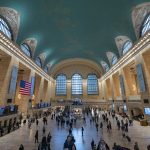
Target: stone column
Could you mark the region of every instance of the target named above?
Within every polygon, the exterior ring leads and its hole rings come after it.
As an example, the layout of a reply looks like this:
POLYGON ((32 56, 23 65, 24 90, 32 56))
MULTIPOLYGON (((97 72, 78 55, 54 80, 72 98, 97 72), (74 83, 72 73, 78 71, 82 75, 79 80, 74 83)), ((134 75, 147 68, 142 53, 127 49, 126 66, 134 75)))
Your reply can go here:
POLYGON ((20 75, 19 73, 17 83, 16 93, 15 100, 15 104, 19 105, 19 110, 24 113, 27 114, 29 110, 30 108, 31 110, 32 102, 32 95, 22 95, 19 93, 20 87, 20 81, 22 80, 28 82, 32 83, 31 82, 31 77, 33 76, 34 78, 35 72, 33 70, 25 69, 24 72, 21 73, 20 71, 20 75))
POLYGON ((13 67, 14 67, 18 68, 19 62, 18 60, 12 57, 5 57, 7 58, 3 58, 1 59, 0 68, 1 71, 0 76, 0 86, 1 84, 0 93, 0 105, 7 105, 7 99, 10 99, 8 98, 12 99, 12 102, 14 102, 15 91, 13 94, 9 94, 8 92, 11 79, 11 75, 13 67))
POLYGON ((71 90, 71 80, 69 78, 67 81, 67 100, 71 100, 71 95, 72 91, 71 90))
POLYGON ((52 91, 51 86, 51 81, 47 81, 47 88, 45 98, 47 102, 50 102, 51 94, 52 91))
MULTIPOLYGON (((150 107, 150 104, 146 104, 144 103, 144 99, 148 99, 150 101, 149 99, 150 95, 148 87, 148 83, 149 79, 146 77, 148 77, 147 74, 143 59, 144 58, 140 55, 138 56, 137 56, 135 60, 136 64, 136 65, 141 63, 142 65, 143 76, 145 84, 146 90, 147 91, 142 91, 144 92, 140 91, 141 99, 141 103, 143 107, 143 114, 144 112, 144 107, 150 107)), ((146 114, 145 117, 146 118, 150 120, 150 116, 149 118, 146 114)), ((139 82, 138 81, 139 90, 140 88, 139 82)))
POLYGON ((86 99, 87 97, 87 79, 83 79, 82 82, 83 80, 83 99, 86 99))

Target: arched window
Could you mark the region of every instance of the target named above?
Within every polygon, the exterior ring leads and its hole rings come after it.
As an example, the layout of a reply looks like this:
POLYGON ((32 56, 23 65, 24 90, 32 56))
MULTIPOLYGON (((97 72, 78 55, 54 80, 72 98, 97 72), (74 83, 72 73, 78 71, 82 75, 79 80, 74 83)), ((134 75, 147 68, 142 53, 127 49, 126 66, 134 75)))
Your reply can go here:
POLYGON ((116 58, 118 57, 114 56, 112 58, 112 65, 116 64, 118 59, 116 58))
POLYGON ((6 22, 7 21, 3 21, 5 20, 1 17, 0 18, 0 31, 2 31, 8 38, 12 40, 12 35, 11 30, 9 26, 6 22))
POLYGON ((36 57, 35 62, 38 66, 42 68, 42 63, 40 58, 38 57, 36 57))
POLYGON ((109 67, 107 63, 105 66, 105 71, 107 72, 109 69, 109 67))
POLYGON ((106 72, 110 69, 109 68, 108 64, 105 63, 103 66, 106 72))
POLYGON ((90 74, 89 76, 88 74, 87 87, 87 91, 89 95, 93 95, 98 94, 98 83, 97 76, 94 74, 90 74))
POLYGON ((141 30, 141 36, 143 36, 150 28, 150 13, 145 19, 142 25, 141 30))
POLYGON ((21 43, 21 48, 24 53, 29 57, 31 58, 32 57, 30 48, 29 47, 27 44, 23 43, 22 45, 21 43))
POLYGON ((81 95, 83 92, 82 82, 82 78, 80 74, 74 74, 72 77, 72 95, 81 95))
POLYGON ((44 70, 47 74, 48 72, 48 67, 46 66, 45 65, 44 70))
POLYGON ((105 72, 107 72, 109 70, 109 66, 108 65, 105 61, 101 61, 101 64, 105 72))
POLYGON ((67 89, 66 76, 62 74, 61 74, 57 76, 56 81, 56 95, 66 95, 67 93, 67 89))
POLYGON ((129 51, 132 46, 132 42, 130 41, 126 41, 123 46, 122 51, 122 55, 123 55, 129 51))

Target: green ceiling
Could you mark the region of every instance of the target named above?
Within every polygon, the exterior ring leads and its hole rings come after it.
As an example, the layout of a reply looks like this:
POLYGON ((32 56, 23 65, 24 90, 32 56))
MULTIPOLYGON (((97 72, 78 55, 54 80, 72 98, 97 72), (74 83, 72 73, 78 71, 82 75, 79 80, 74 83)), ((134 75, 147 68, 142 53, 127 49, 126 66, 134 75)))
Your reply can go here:
POLYGON ((115 44, 114 38, 119 35, 125 35, 131 38, 133 42, 136 41, 135 35, 132 23, 131 16, 132 8, 137 5, 144 2, 148 2, 150 0, 0 0, 0 7, 10 7, 16 9, 20 14, 20 27, 17 42, 19 45, 26 38, 34 37, 38 40, 38 44, 36 49, 35 56, 37 56, 41 53, 45 52, 47 56, 45 64, 48 63, 52 64, 53 66, 62 60, 69 58, 84 58, 92 60, 99 64, 102 59, 108 62, 106 55, 106 51, 113 51, 118 55, 117 48, 115 44))

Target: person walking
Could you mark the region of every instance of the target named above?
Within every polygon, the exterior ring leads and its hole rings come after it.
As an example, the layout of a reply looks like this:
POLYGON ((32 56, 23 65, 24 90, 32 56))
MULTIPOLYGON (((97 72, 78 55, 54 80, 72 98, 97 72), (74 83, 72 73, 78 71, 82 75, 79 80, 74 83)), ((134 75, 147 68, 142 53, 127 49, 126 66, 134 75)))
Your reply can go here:
POLYGON ((96 123, 96 129, 98 133, 98 123, 96 123))
POLYGON ((43 126, 43 134, 45 134, 45 126, 43 126))
POLYGON ((35 143, 38 143, 38 131, 37 129, 35 136, 35 143))
POLYGON ((150 145, 148 145, 147 148, 147 150, 150 150, 150 145))
POLYGON ((134 149, 135 150, 139 150, 139 147, 137 142, 135 142, 134 149))
POLYGON ((103 129, 103 123, 101 121, 100 126, 100 128, 103 129))
POLYGON ((19 148, 19 150, 24 150, 24 146, 21 144, 19 148))
POLYGON ((38 127, 39 122, 37 118, 36 120, 36 124, 38 127))
POLYGON ((83 126, 81 130, 82 132, 82 137, 83 135, 84 130, 83 126))
POLYGON ((93 138, 92 140, 91 145, 92 150, 94 149, 94 144, 95 146, 93 138))
POLYGON ((47 142, 48 150, 52 149, 50 148, 50 144, 52 136, 51 137, 50 131, 47 137, 47 142))

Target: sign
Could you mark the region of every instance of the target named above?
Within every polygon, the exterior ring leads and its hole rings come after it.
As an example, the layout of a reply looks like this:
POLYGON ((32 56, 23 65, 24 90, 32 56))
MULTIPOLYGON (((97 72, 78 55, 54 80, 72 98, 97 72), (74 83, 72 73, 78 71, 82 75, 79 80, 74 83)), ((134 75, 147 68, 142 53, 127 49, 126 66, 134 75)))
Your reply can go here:
POLYGON ((34 95, 34 91, 35 81, 35 77, 33 75, 31 78, 31 95, 34 95))
POLYGON ((16 85, 18 73, 18 69, 15 65, 12 69, 11 77, 9 87, 8 93, 12 95, 14 95, 16 90, 16 85))
POLYGON ((140 92, 145 92, 146 90, 146 88, 143 74, 142 65, 143 64, 138 64, 136 67, 137 76, 139 88, 140 88, 140 92))
POLYGON ((122 96, 125 97, 125 89, 124 82, 123 75, 119 75, 120 84, 121 92, 122 96))

